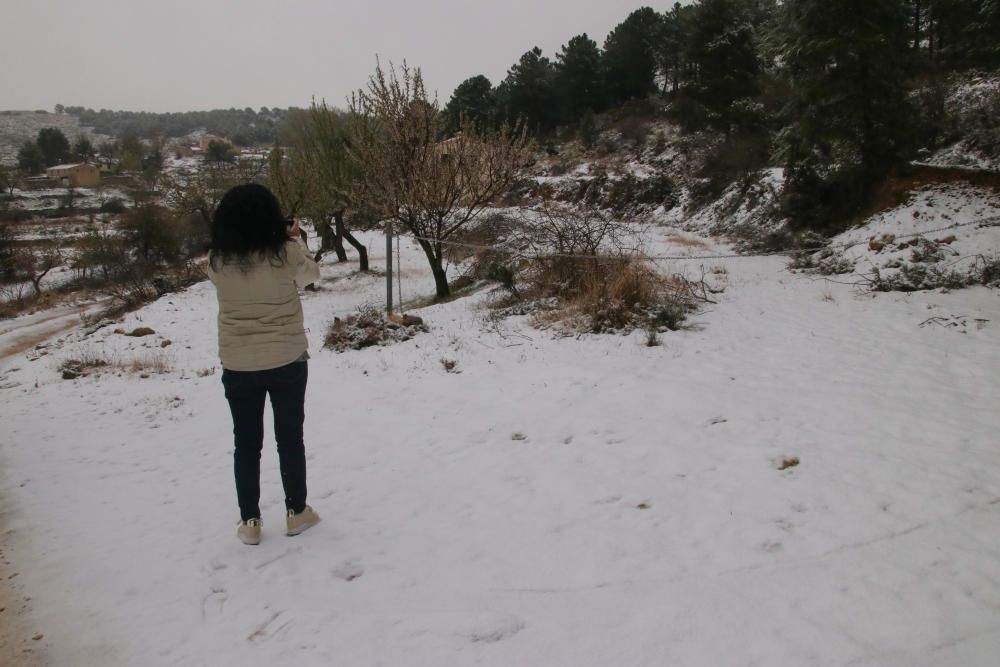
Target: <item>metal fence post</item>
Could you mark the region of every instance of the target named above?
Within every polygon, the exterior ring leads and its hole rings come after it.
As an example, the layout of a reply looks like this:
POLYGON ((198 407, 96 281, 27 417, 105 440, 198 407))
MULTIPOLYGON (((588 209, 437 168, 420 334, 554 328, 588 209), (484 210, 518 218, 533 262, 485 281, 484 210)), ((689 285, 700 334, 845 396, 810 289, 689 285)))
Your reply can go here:
POLYGON ((386 284, 387 314, 391 315, 393 311, 392 274, 392 247, 393 225, 391 220, 386 220, 386 284))

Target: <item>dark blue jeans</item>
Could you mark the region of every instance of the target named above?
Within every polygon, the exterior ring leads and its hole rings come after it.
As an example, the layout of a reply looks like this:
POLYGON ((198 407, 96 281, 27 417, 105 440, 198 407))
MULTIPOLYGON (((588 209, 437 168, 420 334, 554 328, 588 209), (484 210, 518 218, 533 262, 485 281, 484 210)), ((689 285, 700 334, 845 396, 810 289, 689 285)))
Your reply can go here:
POLYGON ((263 423, 265 396, 270 396, 274 419, 274 427, 286 508, 298 513, 306 506, 306 464, 303 438, 304 402, 308 371, 307 362, 298 361, 281 367, 258 371, 235 371, 223 369, 222 380, 234 423, 234 470, 238 502, 242 520, 260 517, 259 501, 260 493, 260 462, 264 434, 263 423))

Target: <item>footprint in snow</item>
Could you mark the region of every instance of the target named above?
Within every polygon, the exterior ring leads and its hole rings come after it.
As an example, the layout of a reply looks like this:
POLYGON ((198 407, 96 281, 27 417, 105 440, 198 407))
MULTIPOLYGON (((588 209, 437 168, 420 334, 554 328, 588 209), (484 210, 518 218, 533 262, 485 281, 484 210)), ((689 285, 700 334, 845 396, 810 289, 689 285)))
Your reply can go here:
POLYGON ((474 643, 495 643, 511 637, 515 635, 527 627, 525 623, 521 618, 512 617, 504 620, 492 627, 473 630, 467 636, 470 641, 474 643))
POLYGON ((336 577, 348 582, 354 581, 363 575, 364 571, 357 563, 348 562, 339 566, 332 571, 332 574, 336 577))

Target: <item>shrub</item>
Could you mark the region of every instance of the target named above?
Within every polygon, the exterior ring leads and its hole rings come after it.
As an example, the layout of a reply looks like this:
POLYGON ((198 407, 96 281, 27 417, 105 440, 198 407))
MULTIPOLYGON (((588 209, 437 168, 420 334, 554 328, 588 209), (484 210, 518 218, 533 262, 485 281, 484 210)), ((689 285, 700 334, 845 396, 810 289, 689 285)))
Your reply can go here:
POLYGON ((823 170, 816 160, 808 159, 791 166, 786 170, 784 191, 782 201, 782 214, 787 217, 792 231, 813 231, 823 233, 833 233, 840 230, 848 221, 864 207, 874 189, 872 180, 866 177, 860 168, 844 166, 836 170, 823 170))
POLYGON ((679 125, 686 132, 690 133, 705 129, 709 124, 709 113, 706 107, 692 97, 681 95, 672 102, 667 113, 668 118, 679 125))
POLYGON ((545 324, 556 323, 574 330, 594 333, 621 332, 643 329, 656 331, 677 330, 689 313, 696 308, 688 282, 677 275, 667 279, 638 257, 623 256, 614 258, 574 259, 559 259, 560 271, 578 281, 549 282, 553 271, 552 262, 542 260, 543 265, 528 273, 531 287, 529 292, 537 302, 546 306, 538 321, 545 324), (573 271, 568 271, 564 265, 570 262, 578 264, 573 271))
POLYGON ((978 257, 974 266, 972 274, 977 282, 989 286, 1000 286, 1000 255, 994 255, 992 256, 982 256, 978 257))
POLYGON ((594 147, 598 140, 600 135, 597 125, 596 117, 592 109, 587 108, 582 115, 579 125, 578 133, 581 144, 585 149, 589 150, 594 147))
POLYGON ((590 266, 590 272, 581 291, 568 301, 572 307, 576 307, 589 319, 588 326, 595 333, 633 328, 649 317, 651 311, 660 305, 663 281, 661 276, 643 264, 631 259, 624 258, 619 260, 599 261, 590 266))
POLYGON ((176 260, 181 256, 182 242, 179 226, 174 223, 167 209, 155 205, 147 204, 138 207, 129 212, 119 225, 123 237, 139 260, 168 263, 176 260))
POLYGON ((514 294, 517 294, 516 279, 516 269, 513 265, 499 262, 493 262, 488 267, 485 276, 489 280, 499 283, 502 288, 514 294))
POLYGON ((0 276, 5 281, 14 279, 15 270, 14 259, 16 255, 16 237, 10 227, 4 224, 0 224, 0 276))
POLYGON ((103 213, 119 214, 124 213, 127 209, 125 203, 121 198, 113 197, 102 202, 99 210, 103 213))
POLYGON ((897 291, 908 292, 943 288, 948 289, 958 289, 971 284, 969 277, 953 270, 932 265, 918 264, 905 264, 896 272, 886 277, 876 268, 867 281, 872 291, 897 291))
POLYGON ((619 130, 621 134, 622 140, 629 144, 634 148, 638 150, 645 146, 647 140, 651 132, 649 123, 641 118, 629 117, 622 121, 619 126, 619 130))
POLYGON ((389 321, 381 309, 371 304, 366 304, 358 307, 358 312, 345 318, 335 318, 330 326, 324 339, 324 348, 342 352, 350 349, 357 350, 377 345, 383 345, 408 340, 418 333, 428 331, 427 327, 420 321, 407 324, 405 318, 402 325, 389 321))

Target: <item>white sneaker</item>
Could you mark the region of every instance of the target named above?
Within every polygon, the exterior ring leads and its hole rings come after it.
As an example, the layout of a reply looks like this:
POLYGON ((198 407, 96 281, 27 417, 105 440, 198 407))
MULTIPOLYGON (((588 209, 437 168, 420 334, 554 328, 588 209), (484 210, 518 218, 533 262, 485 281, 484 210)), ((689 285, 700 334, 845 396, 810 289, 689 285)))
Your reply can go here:
POLYGON ((303 511, 297 514, 288 509, 286 518, 287 528, 286 535, 291 536, 297 535, 303 532, 309 528, 319 523, 321 517, 307 504, 303 511))
POLYGON ((252 518, 245 521, 240 521, 237 528, 237 536, 245 545, 259 545, 261 537, 262 522, 260 518, 252 518))

